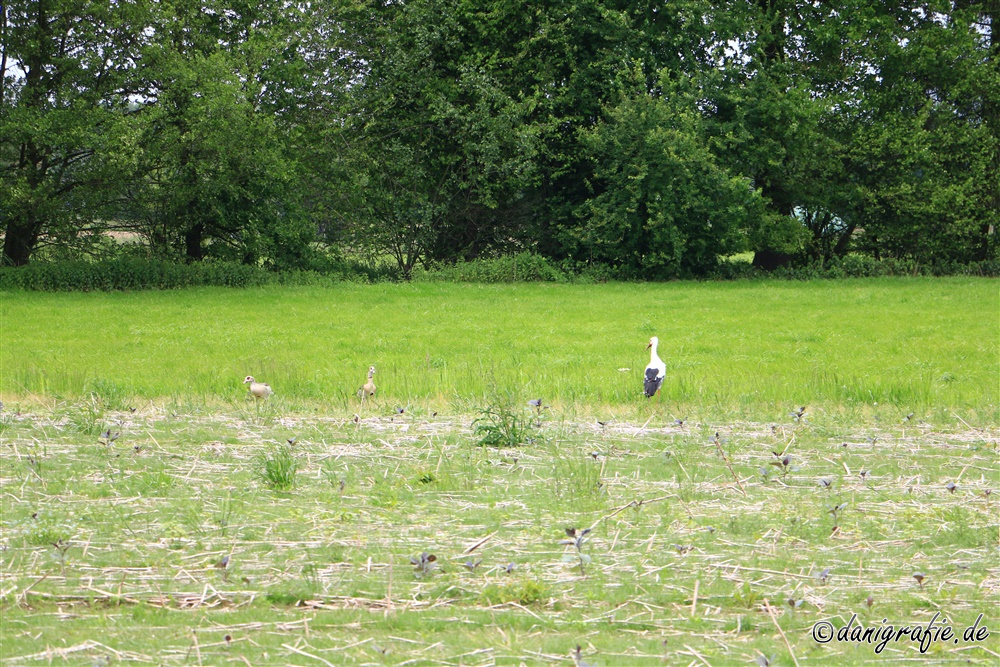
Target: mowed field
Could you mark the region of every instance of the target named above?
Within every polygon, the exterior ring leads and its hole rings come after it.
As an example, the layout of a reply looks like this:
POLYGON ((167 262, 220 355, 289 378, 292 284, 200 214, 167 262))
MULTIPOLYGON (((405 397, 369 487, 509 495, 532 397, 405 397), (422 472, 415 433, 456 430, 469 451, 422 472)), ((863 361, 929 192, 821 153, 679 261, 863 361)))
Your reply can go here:
POLYGON ((785 282, 479 286, 443 284, 215 289, 116 294, 0 293, 0 612, 1 664, 336 665, 663 665, 950 664, 996 664, 1000 657, 1000 419, 1000 282, 954 278, 785 282), (818 642, 812 628, 843 627, 857 613, 853 626, 876 627, 947 626, 956 636, 925 641, 818 642), (646 342, 655 334, 668 370, 661 396, 648 401, 640 394, 646 342), (270 383, 276 394, 264 403, 246 400, 245 375, 270 383), (355 394, 373 364, 378 395, 362 407, 355 394), (479 446, 485 424, 508 438, 504 447, 479 446))

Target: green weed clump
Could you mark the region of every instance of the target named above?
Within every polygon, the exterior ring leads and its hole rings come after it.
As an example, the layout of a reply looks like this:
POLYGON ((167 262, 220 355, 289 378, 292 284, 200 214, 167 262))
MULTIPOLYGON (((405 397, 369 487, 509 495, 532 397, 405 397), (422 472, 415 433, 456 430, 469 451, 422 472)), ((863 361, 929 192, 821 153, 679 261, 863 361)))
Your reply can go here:
POLYGON ((295 487, 298 464, 295 458, 288 449, 280 446, 260 455, 255 460, 256 468, 255 473, 259 480, 272 490, 282 492, 289 492, 295 487))
POLYGON ((96 378, 87 383, 86 390, 94 401, 98 403, 105 409, 115 411, 123 411, 128 410, 135 395, 134 388, 128 383, 102 378, 96 378))
POLYGON ((510 447, 519 447, 533 441, 533 434, 534 426, 531 418, 510 404, 496 404, 487 406, 479 411, 479 415, 473 423, 473 434, 479 438, 479 445, 499 448, 510 447))

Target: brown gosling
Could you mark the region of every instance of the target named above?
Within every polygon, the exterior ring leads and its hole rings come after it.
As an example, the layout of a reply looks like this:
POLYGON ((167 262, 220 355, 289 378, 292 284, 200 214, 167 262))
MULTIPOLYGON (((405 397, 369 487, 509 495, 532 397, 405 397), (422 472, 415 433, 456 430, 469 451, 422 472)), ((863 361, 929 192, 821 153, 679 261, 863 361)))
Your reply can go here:
POLYGON ((270 385, 256 381, 252 376, 247 376, 244 381, 244 384, 249 384, 249 393, 256 399, 267 399, 273 392, 270 385))
POLYGON ((368 372, 367 381, 358 392, 362 403, 363 404, 366 397, 371 397, 375 395, 377 388, 373 381, 373 376, 375 373, 375 367, 371 366, 368 372))

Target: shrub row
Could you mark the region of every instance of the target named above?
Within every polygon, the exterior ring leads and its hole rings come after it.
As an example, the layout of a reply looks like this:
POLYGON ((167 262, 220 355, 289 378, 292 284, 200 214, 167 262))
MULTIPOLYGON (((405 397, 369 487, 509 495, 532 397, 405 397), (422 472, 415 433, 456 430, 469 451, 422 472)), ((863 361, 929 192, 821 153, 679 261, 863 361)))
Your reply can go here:
POLYGON ((421 282, 431 281, 448 282, 497 283, 532 282, 570 282, 574 276, 551 261, 539 255, 528 253, 523 253, 515 255, 480 259, 470 261, 460 261, 454 264, 437 267, 431 270, 423 269, 414 270, 411 280, 421 282))
POLYGON ((914 260, 889 258, 880 260, 860 255, 850 255, 821 262, 812 262, 805 265, 780 267, 770 272, 763 271, 747 262, 722 263, 711 278, 728 280, 762 278, 766 277, 793 280, 881 277, 931 276, 959 275, 991 277, 1000 277, 1000 260, 990 260, 966 264, 954 262, 941 262, 925 263, 914 260))
POLYGON ((271 272, 259 267, 229 262, 206 262, 182 264, 156 259, 122 257, 98 262, 81 261, 37 262, 21 268, 0 267, 0 289, 7 290, 78 291, 96 291, 169 289, 198 286, 248 287, 269 284, 323 284, 348 281, 371 282, 382 279, 380 272, 359 266, 345 265, 330 268, 324 272, 312 271, 271 272))
MULTIPOLYGON (((18 268, 0 266, 0 290, 97 291, 168 289, 196 286, 248 287, 269 284, 302 285, 321 285, 345 282, 381 282, 397 280, 398 273, 388 269, 375 269, 358 264, 330 263, 320 271, 272 272, 259 267, 227 262, 175 263, 164 260, 123 257, 97 262, 80 261, 40 262, 18 268)), ((769 273, 752 266, 746 261, 723 262, 708 279, 729 280, 772 278, 796 280, 859 277, 968 275, 1000 277, 1000 261, 994 260, 970 264, 940 263, 925 264, 910 260, 877 260, 862 256, 848 256, 827 262, 795 267, 786 266, 769 273)), ((415 270, 412 278, 416 281, 495 283, 533 282, 564 282, 589 283, 628 279, 612 267, 602 266, 570 267, 529 253, 464 262, 432 269, 415 270)))
MULTIPOLYGON (((794 280, 850 278, 854 277, 931 276, 962 275, 1000 277, 1000 259, 968 264, 949 262, 922 263, 914 260, 890 259, 877 260, 867 256, 849 255, 842 258, 796 266, 785 266, 771 272, 752 266, 748 261, 721 262, 714 272, 703 278, 710 280, 732 280, 773 278, 794 280)), ((529 282, 605 282, 610 280, 629 281, 636 278, 615 267, 603 265, 572 265, 568 263, 559 264, 538 255, 525 253, 513 256, 462 262, 428 271, 415 271, 412 279, 425 281, 496 283, 529 282)))

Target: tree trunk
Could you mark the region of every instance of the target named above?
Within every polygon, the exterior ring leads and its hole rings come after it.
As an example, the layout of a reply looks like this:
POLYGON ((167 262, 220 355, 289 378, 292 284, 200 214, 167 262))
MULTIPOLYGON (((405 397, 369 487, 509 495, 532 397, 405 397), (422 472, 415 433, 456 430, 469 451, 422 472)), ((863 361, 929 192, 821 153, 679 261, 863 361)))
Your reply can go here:
POLYGON ((199 261, 203 258, 202 243, 204 228, 203 223, 199 222, 189 229, 185 234, 186 254, 187 258, 192 261, 199 261))
POLYGON ((7 2, 0 6, 0 107, 4 106, 5 98, 5 78, 7 66, 7 2))
POLYGON ((846 229, 841 234, 837 242, 832 250, 832 256, 839 257, 846 255, 854 232, 856 228, 856 224, 850 223, 846 229))
POLYGON ((23 266, 27 265, 38 239, 38 228, 34 221, 29 219, 22 224, 18 224, 14 221, 9 222, 5 231, 3 254, 3 263, 15 266, 23 266))
MULTIPOLYGON (((989 58, 994 68, 1000 66, 1000 2, 995 1, 983 4, 987 7, 985 14, 989 17, 990 27, 990 53, 989 58)), ((994 137, 1000 137, 1000 105, 997 101, 997 94, 994 90, 993 94, 987 93, 983 106, 983 115, 985 122, 991 129, 994 137)), ((973 260, 983 261, 990 258, 992 241, 995 233, 994 220, 984 222, 981 226, 980 241, 974 255, 973 260)), ((992 175, 994 184, 1000 171, 1000 142, 996 142, 993 158, 992 175)), ((1000 193, 994 190, 992 200, 992 211, 1000 211, 1000 193)))

